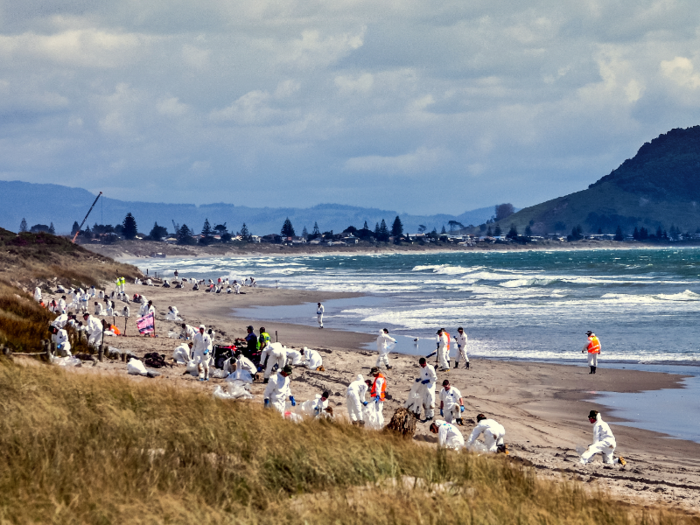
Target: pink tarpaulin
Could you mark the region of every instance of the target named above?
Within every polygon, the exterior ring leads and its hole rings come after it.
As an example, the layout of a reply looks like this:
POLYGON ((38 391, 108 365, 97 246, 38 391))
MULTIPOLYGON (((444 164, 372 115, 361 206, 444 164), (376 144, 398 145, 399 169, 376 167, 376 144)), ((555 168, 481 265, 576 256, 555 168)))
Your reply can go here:
POLYGON ((145 316, 138 319, 137 322, 137 327, 140 334, 147 334, 155 332, 155 321, 153 313, 150 313, 145 316))

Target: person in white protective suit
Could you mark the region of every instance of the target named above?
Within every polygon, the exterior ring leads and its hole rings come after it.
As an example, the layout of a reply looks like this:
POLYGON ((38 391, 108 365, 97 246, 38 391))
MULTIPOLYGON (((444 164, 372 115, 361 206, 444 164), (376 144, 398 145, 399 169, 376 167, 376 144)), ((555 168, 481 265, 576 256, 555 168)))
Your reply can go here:
POLYGON ((55 346, 58 355, 63 357, 67 356, 71 356, 71 345, 66 330, 52 326, 50 329, 51 334, 51 339, 55 346))
POLYGON ((467 352, 467 345, 468 339, 467 335, 462 327, 459 327, 456 335, 455 340, 457 344, 458 353, 455 359, 455 370, 459 367, 460 358, 464 360, 466 369, 470 368, 469 358, 467 352))
POLYGON ((275 343, 270 343, 266 345, 261 354, 260 361, 261 366, 265 366, 266 360, 267 363, 264 374, 264 383, 267 383, 272 374, 274 366, 276 365, 280 371, 286 364, 286 351, 282 344, 278 342, 275 343))
POLYGON ((384 423, 383 408, 386 396, 386 389, 387 385, 386 378, 383 374, 381 374, 378 367, 373 367, 370 371, 370 375, 375 378, 370 389, 370 394, 375 412, 378 427, 383 427, 384 423))
POLYGON ((64 294, 58 302, 58 312, 61 313, 66 313, 66 297, 64 294))
POLYGON ((389 350, 389 346, 396 343, 396 339, 389 336, 389 330, 385 328, 381 330, 377 339, 377 349, 379 354, 377 360, 375 367, 379 368, 383 363, 387 369, 391 369, 392 367, 389 363, 388 358, 389 350))
POLYGON ((128 318, 130 317, 130 309, 128 305, 127 305, 123 307, 122 313, 123 317, 128 318))
POLYGON ((179 317, 179 312, 177 308, 173 306, 169 306, 168 311, 166 315, 166 320, 172 321, 176 321, 180 320, 179 317))
POLYGON ((443 387, 439 393, 440 405, 440 415, 444 417, 447 423, 453 423, 453 421, 461 425, 462 421, 461 414, 464 410, 462 395, 459 389, 451 385, 448 379, 443 380, 443 387))
POLYGON ((323 365, 323 361, 320 353, 315 350, 305 347, 300 350, 304 365, 310 370, 326 371, 323 365))
POLYGON ((581 464, 587 464, 592 462, 596 454, 599 453, 603 456, 603 463, 608 464, 612 464, 616 462, 624 466, 626 462, 621 456, 615 461, 613 456, 616 446, 616 440, 608 424, 602 420, 601 414, 595 410, 591 410, 588 417, 590 423, 594 425, 593 430, 593 443, 581 454, 580 459, 581 464))
POLYGON ((69 318, 68 314, 62 314, 58 316, 51 322, 51 326, 53 326, 59 328, 64 328, 68 322, 69 318))
POLYGON ((114 302, 110 299, 105 299, 106 306, 105 313, 106 316, 115 316, 114 307, 114 302))
POLYGON ((295 366, 299 366, 303 364, 303 356, 301 352, 297 350, 293 349, 286 349, 286 363, 295 366))
POLYGON ((447 336, 442 328, 437 331, 437 352, 439 371, 449 371, 450 367, 449 362, 449 344, 447 336))
POLYGON ((200 381, 208 381, 212 352, 212 343, 210 337, 205 332, 205 325, 200 325, 198 333, 194 335, 193 344, 193 359, 198 368, 200 381))
POLYGON ((420 369, 420 377, 416 379, 416 382, 421 382, 420 393, 422 401, 422 406, 425 416, 424 422, 430 421, 434 418, 435 396, 435 387, 437 379, 437 375, 433 366, 427 363, 427 360, 422 356, 419 360, 420 369))
POLYGON ((332 407, 329 410, 329 400, 330 394, 328 391, 324 391, 319 397, 318 393, 315 398, 302 403, 302 413, 316 418, 327 417, 332 417, 333 413, 332 407))
POLYGON ((292 406, 296 406, 296 402, 291 392, 290 383, 290 376, 292 372, 292 367, 287 365, 279 372, 274 375, 268 383, 263 394, 264 402, 264 407, 272 407, 276 409, 283 415, 285 411, 287 398, 292 406))
POLYGON ((368 402, 365 400, 371 381, 365 380, 361 374, 357 376, 355 381, 351 382, 346 391, 346 401, 348 413, 352 423, 354 425, 364 426, 365 422, 363 416, 363 406, 367 406, 368 402))
POLYGON ((224 364, 223 370, 229 374, 228 379, 253 382, 258 371, 254 363, 239 351, 232 358, 227 360, 224 364))
POLYGON ((325 309, 321 302, 317 303, 317 319, 319 326, 320 329, 324 328, 323 327, 323 317, 325 310, 325 309))
POLYGON ((488 452, 503 452, 507 454, 507 449, 504 442, 505 430, 503 426, 494 420, 488 418, 483 414, 477 414, 477 425, 473 430, 466 444, 466 448, 470 448, 482 433, 484 436, 484 443, 488 452))
POLYGON ((181 327, 182 329, 180 337, 182 339, 189 340, 193 340, 197 332, 196 331, 193 327, 184 323, 182 323, 181 327))
POLYGON ((191 360, 192 356, 191 350, 193 345, 192 341, 187 343, 183 342, 174 350, 173 355, 174 360, 179 364, 187 364, 191 360))
POLYGON ((459 429, 451 424, 444 421, 436 421, 430 425, 430 432, 438 434, 438 447, 449 448, 456 450, 459 450, 465 446, 464 438, 459 429))
POLYGON ((84 317, 84 328, 88 336, 88 345, 95 347, 99 346, 102 340, 103 325, 101 321, 85 312, 84 317))
POLYGON ((34 291, 34 295, 33 296, 35 301, 40 303, 42 300, 42 296, 41 289, 38 287, 36 287, 34 291))
POLYGON ((149 312, 149 305, 147 302, 143 302, 140 307, 139 310, 139 317, 143 317, 147 315, 149 312))
POLYGON ((241 287, 240 283, 237 282, 237 280, 234 280, 233 285, 233 289, 234 287, 235 294, 240 294, 241 287))

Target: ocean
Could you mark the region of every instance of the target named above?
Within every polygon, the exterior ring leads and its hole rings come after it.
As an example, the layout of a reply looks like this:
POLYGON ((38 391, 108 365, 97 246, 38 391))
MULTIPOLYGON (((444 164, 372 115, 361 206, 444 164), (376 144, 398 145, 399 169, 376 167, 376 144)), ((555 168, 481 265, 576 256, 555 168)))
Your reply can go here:
MULTIPOLYGON (((689 374, 684 388, 631 394, 601 393, 598 401, 607 405, 611 414, 628 420, 630 425, 700 442, 700 405, 697 401, 700 384, 700 248, 657 249, 490 252, 461 252, 366 255, 294 256, 188 259, 140 259, 129 262, 169 278, 177 268, 181 276, 215 279, 219 277, 242 280, 253 275, 261 286, 362 293, 360 297, 326 301, 325 327, 375 334, 385 326, 399 341, 393 351, 423 356, 435 349, 435 331, 442 326, 452 333, 461 325, 469 336, 469 352, 472 357, 511 360, 533 360, 585 366, 585 356, 580 352, 587 341, 585 332, 592 329, 601 340, 600 366, 621 367, 652 371, 689 374)), ((315 303, 299 305, 231 310, 234 316, 316 326, 315 303)), ((365 347, 374 350, 374 342, 365 347)))

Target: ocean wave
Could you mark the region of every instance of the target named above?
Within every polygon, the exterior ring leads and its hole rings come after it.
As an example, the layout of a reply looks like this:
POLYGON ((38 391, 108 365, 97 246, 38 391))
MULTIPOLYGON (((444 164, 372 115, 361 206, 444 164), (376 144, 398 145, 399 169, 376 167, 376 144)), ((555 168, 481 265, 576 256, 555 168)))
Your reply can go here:
POLYGON ((499 284, 499 286, 508 288, 529 287, 533 286, 542 287, 561 282, 560 279, 552 278, 536 278, 532 279, 519 279, 507 281, 499 284))

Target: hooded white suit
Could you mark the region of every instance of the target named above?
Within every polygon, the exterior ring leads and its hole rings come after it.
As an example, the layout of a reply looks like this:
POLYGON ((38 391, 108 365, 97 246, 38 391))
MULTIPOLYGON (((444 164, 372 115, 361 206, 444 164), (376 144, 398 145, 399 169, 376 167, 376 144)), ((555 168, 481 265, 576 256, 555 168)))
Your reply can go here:
POLYGON ((593 442, 581 456, 580 460, 582 464, 586 464, 592 462, 594 456, 598 453, 602 454, 604 463, 609 464, 613 464, 613 456, 616 446, 616 441, 612 432, 608 424, 602 420, 600 412, 596 417, 596 422, 593 427, 593 442))

